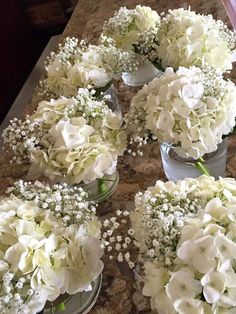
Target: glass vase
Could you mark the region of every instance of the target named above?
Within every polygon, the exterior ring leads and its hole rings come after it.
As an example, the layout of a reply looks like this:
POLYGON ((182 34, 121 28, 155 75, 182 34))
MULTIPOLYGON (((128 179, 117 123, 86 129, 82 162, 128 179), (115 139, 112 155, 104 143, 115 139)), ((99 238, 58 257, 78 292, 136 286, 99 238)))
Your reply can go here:
POLYGON ((117 95, 117 92, 115 87, 112 83, 104 93, 104 95, 108 95, 110 96, 108 100, 106 100, 106 102, 109 108, 110 109, 120 118, 122 118, 122 113, 121 109, 117 95))
POLYGON ((156 77, 160 77, 162 74, 162 72, 155 67, 151 62, 147 61, 142 61, 135 72, 131 73, 126 72, 122 74, 122 78, 125 84, 129 86, 141 86, 148 83, 154 79, 156 77))
POLYGON ((105 200, 111 196, 117 188, 119 180, 119 174, 117 170, 111 175, 105 175, 103 178, 99 179, 87 184, 79 184, 79 186, 83 188, 88 194, 88 200, 97 203, 99 203, 105 200))
MULTIPOLYGON (((86 183, 73 184, 70 186, 75 186, 82 187, 88 194, 88 200, 96 203, 100 203, 108 198, 113 194, 117 187, 119 182, 119 174, 117 170, 112 174, 110 175, 105 175, 103 178, 97 179, 89 183, 85 184, 86 183)), ((46 182, 50 184, 55 184, 65 182, 67 181, 60 177, 53 180, 49 178, 39 174, 38 168, 34 166, 33 167, 31 166, 25 179, 26 181, 40 180, 44 182, 46 182)))
POLYGON ((59 314, 87 314, 92 308, 95 304, 97 300, 101 287, 102 279, 102 275, 101 275, 93 281, 91 285, 92 285, 92 290, 90 291, 85 291, 77 293, 73 295, 62 295, 57 299, 53 302, 50 302, 46 303, 44 310, 39 313, 48 314, 52 314, 50 313, 59 314), (64 309, 62 310, 57 306, 63 302, 64 304, 64 309))
MULTIPOLYGON (((187 178, 194 178, 199 177, 202 173, 195 165, 196 160, 190 158, 186 159, 182 158, 176 154, 175 150, 175 146, 169 143, 160 143, 160 149, 163 167, 166 176, 168 180, 175 181, 187 178)), ((205 162, 203 163, 204 167, 208 170, 209 174, 217 179, 221 176, 221 178, 225 176, 226 163, 227 147, 227 142, 225 138, 218 146, 217 150, 211 153, 203 155, 203 158, 205 162)))

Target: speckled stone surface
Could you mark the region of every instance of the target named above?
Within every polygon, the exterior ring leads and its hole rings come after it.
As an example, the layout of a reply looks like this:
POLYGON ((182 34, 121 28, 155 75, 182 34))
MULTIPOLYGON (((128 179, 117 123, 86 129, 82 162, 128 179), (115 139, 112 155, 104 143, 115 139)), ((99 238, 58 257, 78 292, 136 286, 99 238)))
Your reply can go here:
MULTIPOLYGON (((160 13, 169 9, 181 7, 187 8, 190 7, 200 13, 210 13, 217 19, 221 19, 229 25, 229 20, 222 4, 219 0, 139 0, 98 0, 80 0, 64 32, 64 36, 74 36, 79 38, 83 38, 87 37, 90 41, 95 43, 105 20, 113 15, 114 11, 121 6, 126 6, 132 8, 139 4, 147 5, 155 9, 160 13)), ((110 199, 99 205, 98 211, 98 215, 103 219, 112 215, 117 209, 126 210, 131 210, 134 206, 134 195, 139 191, 143 191, 149 186, 154 184, 157 179, 165 179, 161 163, 158 144, 154 143, 145 147, 144 156, 135 158, 128 155, 123 156, 120 160, 118 165, 118 169, 120 176, 120 182, 116 191, 110 199)), ((93 314, 106 314, 151 313, 149 299, 142 296, 142 284, 137 273, 130 270, 123 264, 111 261, 105 255, 104 260, 105 267, 103 273, 103 280, 101 292, 96 304, 90 313, 93 314)), ((0 158, 0 192, 3 191, 16 180, 25 177, 29 169, 29 165, 13 165, 9 163, 9 157, 3 154, 0 158)), ((119 99, 123 112, 127 111, 131 99, 138 89, 125 86, 121 81, 116 84, 119 99)), ((231 137, 228 146, 228 152, 227 175, 236 177, 236 137, 231 137)), ((28 106, 27 111, 31 112, 37 105, 39 98, 36 91, 33 98, 32 103, 28 106)), ((236 82, 236 72, 235 70, 230 73, 229 77, 236 82)), ((123 230, 125 233, 125 225, 123 230)))

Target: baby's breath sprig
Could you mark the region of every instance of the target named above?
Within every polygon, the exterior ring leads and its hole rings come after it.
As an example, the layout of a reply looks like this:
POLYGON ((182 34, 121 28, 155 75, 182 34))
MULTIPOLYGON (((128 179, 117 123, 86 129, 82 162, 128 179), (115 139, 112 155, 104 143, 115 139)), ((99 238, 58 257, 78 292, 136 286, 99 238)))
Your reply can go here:
POLYGON ((129 144, 127 149, 127 153, 130 154, 135 157, 136 155, 141 156, 143 156, 144 152, 143 153, 144 146, 154 141, 157 141, 157 137, 153 135, 149 134, 149 135, 143 137, 137 136, 131 136, 129 139, 129 144))
POLYGON ((106 254, 108 255, 110 260, 115 260, 119 262, 127 262, 130 268, 135 268, 135 258, 130 257, 135 255, 132 253, 135 249, 133 242, 134 238, 133 237, 133 230, 130 226, 129 211, 125 211, 117 210, 115 215, 110 218, 106 219, 103 223, 102 232, 102 239, 106 254))
POLYGON ((136 194, 135 201, 136 208, 130 215, 131 224, 134 230, 135 244, 139 249, 140 255, 140 260, 152 259, 160 265, 172 265, 176 257, 177 246, 181 235, 181 231, 187 219, 195 218, 197 214, 203 207, 207 200, 200 196, 198 198, 198 193, 204 187, 201 187, 201 183, 194 185, 194 182, 188 181, 184 184, 180 182, 175 183, 171 182, 164 183, 158 180, 154 187, 150 187, 144 192, 140 192, 136 194), (198 188, 199 190, 195 192, 198 188))
POLYGON ((129 141, 127 149, 127 153, 132 155, 133 156, 140 155, 138 156, 143 156, 143 150, 144 146, 153 141, 157 141, 157 137, 150 132, 146 127, 146 113, 145 108, 142 103, 142 100, 135 96, 133 102, 135 105, 131 104, 129 112, 126 114, 124 119, 129 135, 129 141), (135 99, 139 100, 135 103, 135 99))
POLYGON ((202 70, 203 75, 202 76, 202 81, 204 88, 204 97, 212 97, 219 98, 223 97, 230 88, 234 87, 234 86, 233 82, 229 80, 225 80, 221 71, 218 70, 212 66, 205 66, 202 70))
POLYGON ((134 9, 127 9, 126 7, 122 7, 117 11, 115 13, 113 17, 112 17, 104 23, 103 30, 100 39, 101 42, 106 44, 110 42, 118 48, 133 51, 133 46, 134 44, 142 33, 149 29, 157 29, 159 26, 160 18, 157 12, 146 6, 137 5, 134 9))
POLYGON ((153 28, 151 28, 142 33, 141 34, 134 45, 135 52, 143 56, 144 56, 156 66, 159 70, 164 71, 163 67, 162 69, 161 61, 158 56, 159 42, 158 43, 157 29, 153 28))
POLYGON ((118 11, 115 12, 114 16, 104 23, 103 30, 104 33, 109 35, 115 33, 113 32, 117 32, 124 36, 128 30, 128 29, 133 22, 135 18, 136 14, 136 11, 134 10, 130 10, 125 7, 121 7, 118 11))
POLYGON ((80 187, 74 186, 69 186, 65 183, 57 184, 51 186, 46 184, 39 181, 33 182, 25 182, 22 180, 15 182, 13 186, 9 188, 5 193, 9 195, 12 194, 19 198, 23 199, 21 200, 33 201, 41 208, 49 210, 54 213, 57 218, 62 218, 66 226, 73 224, 85 224, 95 219, 96 209, 95 205, 87 200, 89 195, 80 187))
POLYGON ((27 306, 31 300, 39 297, 39 293, 36 289, 32 289, 30 284, 31 276, 29 275, 23 276, 25 277, 18 278, 15 274, 8 270, 1 270, 0 281, 0 309, 4 312, 0 312, 4 314, 11 313, 25 313, 27 310, 27 306))
POLYGON ((32 150, 39 144, 41 136, 43 135, 42 124, 39 120, 34 120, 30 119, 30 116, 26 116, 24 120, 19 119, 15 118, 11 120, 9 126, 4 130, 2 134, 4 145, 4 149, 7 151, 11 151, 14 155, 12 158, 11 162, 22 163, 28 160, 28 156, 27 151, 32 150))
POLYGON ((102 118, 111 113, 111 111, 108 107, 106 103, 110 99, 110 95, 104 95, 103 93, 99 100, 96 96, 96 90, 92 89, 91 90, 87 89, 80 88, 77 95, 76 94, 75 99, 77 103, 77 111, 80 112, 83 117, 87 119, 87 122, 91 116, 92 119, 98 117, 102 118))
MULTIPOLYGON (((60 43, 57 52, 51 52, 49 56, 48 56, 46 60, 45 65, 46 66, 51 63, 54 62, 55 58, 57 59, 59 63, 65 63, 78 53, 78 39, 74 37, 66 37, 63 43, 60 43)), ((84 40, 80 42, 80 46, 83 47, 87 46, 87 44, 85 40, 84 40)))

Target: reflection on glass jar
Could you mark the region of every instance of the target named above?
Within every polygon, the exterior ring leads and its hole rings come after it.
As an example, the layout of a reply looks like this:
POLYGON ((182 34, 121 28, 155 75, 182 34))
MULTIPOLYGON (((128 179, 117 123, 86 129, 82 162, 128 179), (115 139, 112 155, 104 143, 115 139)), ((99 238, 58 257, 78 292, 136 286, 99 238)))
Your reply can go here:
POLYGON ((83 188, 88 194, 88 200, 97 203, 99 203, 105 200, 113 194, 113 193, 116 189, 118 185, 119 179, 119 174, 117 170, 111 175, 106 175, 102 178, 96 180, 90 183, 86 184, 79 184, 79 186, 83 188))
POLYGON ((125 84, 129 86, 141 86, 148 83, 154 79, 155 77, 159 77, 161 76, 163 72, 162 72, 155 67, 151 62, 147 61, 141 63, 140 64, 137 70, 133 73, 124 73, 122 74, 122 78, 125 84))
MULTIPOLYGON (((199 177, 202 173, 196 168, 195 164, 196 160, 190 158, 186 159, 180 157, 176 154, 174 145, 167 143, 160 143, 160 149, 162 161, 163 166, 165 174, 168 180, 176 181, 181 179, 188 178, 194 178, 199 177)), ((215 177, 217 180, 220 176, 224 177, 225 175, 226 164, 227 146, 227 140, 225 139, 218 145, 218 149, 214 152, 204 155, 203 158, 205 160, 204 165, 207 169, 210 175, 215 177)))
POLYGON ((110 109, 120 118, 122 118, 122 114, 120 106, 117 95, 117 93, 116 89, 113 84, 104 92, 104 95, 109 95, 110 97, 106 102, 109 108, 110 109))
POLYGON ((57 299, 53 302, 50 302, 46 303, 44 310, 38 314, 52 314, 50 313, 59 314, 87 314, 92 308, 95 304, 99 294, 101 287, 102 279, 102 275, 101 275, 93 281, 91 284, 92 285, 92 289, 91 291, 87 291, 79 292, 73 295, 62 295, 57 299), (63 302, 63 310, 60 310, 60 306, 63 302))

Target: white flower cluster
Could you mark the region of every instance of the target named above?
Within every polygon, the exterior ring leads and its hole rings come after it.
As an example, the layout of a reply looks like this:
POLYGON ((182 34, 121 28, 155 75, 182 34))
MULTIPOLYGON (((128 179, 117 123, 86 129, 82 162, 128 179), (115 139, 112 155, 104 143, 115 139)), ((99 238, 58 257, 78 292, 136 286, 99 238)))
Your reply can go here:
POLYGON ((119 263, 126 261, 131 269, 136 265, 131 259, 131 255, 129 250, 133 241, 133 229, 128 229, 129 221, 130 223, 129 216, 129 211, 125 211, 117 210, 116 215, 111 217, 112 218, 105 219, 102 225, 102 239, 106 254, 109 255, 110 260, 116 259, 119 263), (126 225, 128 230, 124 233, 124 225, 126 225))
POLYGON ((11 120, 9 126, 5 129, 3 131, 2 135, 4 142, 5 147, 2 149, 10 149, 14 155, 12 158, 11 162, 14 161, 17 163, 21 163, 28 160, 27 155, 29 151, 39 144, 39 138, 43 135, 42 126, 39 120, 32 121, 29 116, 26 116, 24 120, 19 119, 15 118, 11 120))
POLYGON ((76 98, 68 98, 62 97, 56 100, 44 101, 40 103, 35 114, 27 117, 27 123, 23 121, 13 121, 14 124, 19 125, 18 129, 12 124, 4 131, 4 142, 7 148, 17 155, 16 161, 21 157, 28 158, 33 164, 38 166, 46 176, 50 176, 53 180, 64 181, 70 183, 91 182, 98 178, 102 178, 105 174, 111 175, 115 170, 118 156, 122 154, 126 146, 126 135, 121 126, 123 120, 109 109, 104 100, 96 100, 93 96, 93 92, 89 92, 88 90, 80 89, 76 98), (40 125, 41 132, 34 132, 34 125, 40 125))
POLYGON ((236 61, 236 37, 235 32, 230 31, 224 23, 219 20, 215 21, 211 15, 205 15, 197 14, 193 11, 181 9, 169 10, 167 14, 161 18, 160 26, 156 31, 151 30, 146 32, 140 37, 136 47, 138 52, 146 56, 149 60, 155 64, 161 64, 164 69, 169 66, 177 69, 181 66, 189 67, 193 65, 201 67, 212 66, 223 72, 232 69, 232 62, 236 61))
POLYGON ((205 185, 200 181, 186 180, 182 182, 180 181, 176 182, 178 183, 157 181, 154 187, 150 187, 143 193, 140 192, 136 194, 135 201, 135 211, 131 212, 130 216, 132 227, 134 230, 135 243, 144 257, 149 257, 163 265, 171 265, 176 257, 176 249, 182 228, 183 228, 186 217, 194 217, 200 208, 201 209, 205 199, 200 195, 199 197, 195 194, 197 189, 200 193, 205 190, 205 185))
POLYGON ((160 22, 160 18, 157 12, 146 6, 137 5, 134 9, 127 9, 126 7, 122 7, 115 13, 113 17, 106 21, 103 27, 103 31, 100 38, 102 42, 108 42, 112 39, 116 47, 126 50, 134 50, 133 44, 135 44, 141 34, 145 31, 151 28, 157 30, 160 22))
POLYGON ((97 219, 95 207, 87 201, 87 194, 80 188, 69 188, 65 184, 50 186, 39 182, 31 183, 20 181, 7 190, 8 195, 1 198, 0 203, 0 227, 1 231, 0 238, 0 312, 4 314, 34 314, 42 310, 47 300, 52 302, 62 293, 74 294, 81 291, 91 289, 91 282, 96 279, 103 269, 103 264, 100 259, 103 254, 102 244, 100 240, 100 223, 97 219))
POLYGON ((202 314, 225 314, 234 313, 236 304, 235 298, 236 280, 235 266, 236 256, 236 216, 235 212, 236 198, 236 180, 229 178, 221 178, 217 181, 212 177, 202 176, 196 179, 185 179, 176 183, 170 182, 164 183, 158 180, 155 187, 151 187, 143 194, 138 194, 136 198, 136 209, 131 215, 131 219, 137 244, 144 260, 145 273, 143 294, 151 297, 151 306, 160 313, 177 314, 187 314, 191 313, 202 314), (175 252, 170 259, 166 258, 170 251, 175 252))
POLYGON ((111 116, 115 118, 115 116, 108 107, 107 103, 109 100, 110 95, 104 95, 99 100, 96 96, 96 90, 89 90, 85 88, 79 88, 77 93, 75 97, 68 98, 63 96, 57 99, 50 99, 50 101, 41 101, 38 105, 37 109, 35 113, 31 118, 36 121, 41 119, 48 126, 52 126, 56 123, 63 118, 70 118, 78 116, 82 116, 89 124, 93 123, 93 120, 100 119, 106 119, 107 116, 111 116))
POLYGON ((63 95, 67 97, 76 95, 80 87, 90 88, 102 88, 111 83, 113 79, 117 79, 122 72, 130 72, 136 69, 137 63, 135 56, 133 53, 120 50, 111 45, 99 45, 97 46, 89 44, 83 41, 79 45, 77 39, 73 38, 67 38, 64 45, 60 45, 58 53, 52 53, 45 66, 47 74, 46 79, 41 82, 42 92, 47 94, 57 96, 63 95))
POLYGON ((230 81, 224 80, 221 74, 216 72, 213 68, 206 67, 205 69, 194 67, 186 68, 180 67, 175 73, 172 68, 167 68, 165 72, 160 78, 156 78, 138 92, 132 100, 129 112, 126 117, 127 125, 135 139, 144 138, 153 135, 157 138, 159 142, 169 142, 176 145, 175 151, 180 157, 197 159, 208 153, 215 151, 223 136, 228 134, 232 131, 235 124, 236 110, 236 89, 234 84, 230 81))

